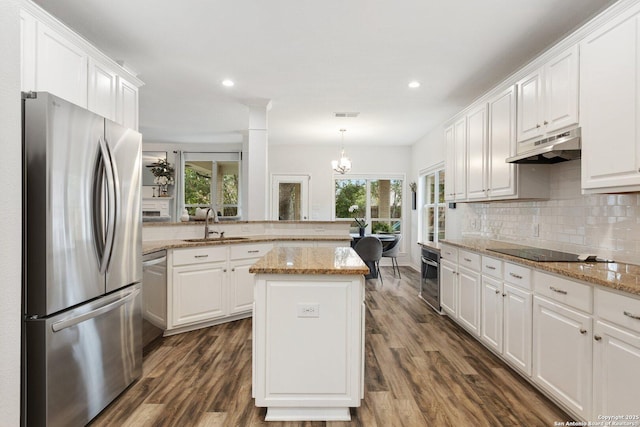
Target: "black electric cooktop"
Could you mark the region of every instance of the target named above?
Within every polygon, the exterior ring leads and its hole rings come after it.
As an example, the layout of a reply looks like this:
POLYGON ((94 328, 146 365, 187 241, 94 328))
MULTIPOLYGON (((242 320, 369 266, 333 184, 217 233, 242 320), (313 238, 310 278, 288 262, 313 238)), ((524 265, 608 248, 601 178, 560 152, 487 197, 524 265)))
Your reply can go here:
POLYGON ((529 260, 540 262, 608 262, 610 261, 592 256, 586 257, 571 253, 532 247, 519 247, 517 248, 487 248, 488 250, 529 260))

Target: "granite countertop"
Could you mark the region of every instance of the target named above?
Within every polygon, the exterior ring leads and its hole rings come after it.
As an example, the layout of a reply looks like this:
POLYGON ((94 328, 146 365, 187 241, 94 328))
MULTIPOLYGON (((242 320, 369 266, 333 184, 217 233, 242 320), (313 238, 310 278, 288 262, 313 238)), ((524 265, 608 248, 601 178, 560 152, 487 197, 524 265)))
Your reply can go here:
POLYGON ((439 242, 418 242, 418 245, 422 246, 424 248, 432 249, 438 251, 436 252, 440 252, 441 249, 440 244, 439 242))
POLYGON ((205 242, 189 242, 185 240, 176 239, 172 240, 162 240, 144 241, 142 245, 143 254, 147 254, 156 251, 164 249, 187 248, 206 246, 234 244, 245 244, 284 241, 344 241, 346 246, 350 245, 351 237, 343 235, 259 235, 257 236, 245 236, 240 240, 232 240, 212 238, 205 242))
MULTIPOLYGON (((303 221, 283 220, 254 220, 250 221, 246 220, 232 220, 220 219, 216 225, 252 224, 298 224, 302 223, 307 225, 310 224, 325 225, 340 224, 344 224, 344 222, 334 221, 307 220, 303 221)), ((188 221, 182 222, 170 222, 166 221, 162 222, 143 222, 143 227, 159 227, 178 226, 201 225, 205 223, 205 218, 193 218, 188 221)))
POLYGON ((636 265, 616 262, 537 262, 491 251, 490 248, 505 248, 512 247, 516 248, 522 245, 486 239, 467 238, 458 240, 445 240, 440 243, 474 251, 482 254, 531 267, 536 269, 558 274, 574 279, 633 294, 640 295, 640 266, 636 265))
POLYGON ((257 262, 249 269, 249 273, 266 274, 299 274, 316 275, 320 274, 337 275, 364 275, 369 273, 369 269, 354 250, 349 247, 327 248, 310 248, 281 247, 273 249, 257 262))

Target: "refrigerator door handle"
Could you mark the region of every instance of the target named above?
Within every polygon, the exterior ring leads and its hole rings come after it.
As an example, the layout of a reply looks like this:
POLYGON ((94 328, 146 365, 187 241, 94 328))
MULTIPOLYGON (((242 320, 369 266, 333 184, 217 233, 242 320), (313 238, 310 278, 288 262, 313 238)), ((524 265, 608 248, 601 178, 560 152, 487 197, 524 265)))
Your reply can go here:
POLYGON ((104 248, 100 262, 100 269, 101 275, 105 273, 109 265, 115 237, 116 217, 119 195, 117 177, 113 160, 106 141, 101 136, 99 143, 105 171, 107 194, 107 215, 106 234, 104 248))
POLYGON ((124 304, 129 300, 135 297, 141 290, 136 289, 123 296, 123 297, 117 300, 83 314, 67 319, 62 320, 51 325, 52 331, 57 332, 76 325, 90 319, 97 317, 114 309, 124 304))

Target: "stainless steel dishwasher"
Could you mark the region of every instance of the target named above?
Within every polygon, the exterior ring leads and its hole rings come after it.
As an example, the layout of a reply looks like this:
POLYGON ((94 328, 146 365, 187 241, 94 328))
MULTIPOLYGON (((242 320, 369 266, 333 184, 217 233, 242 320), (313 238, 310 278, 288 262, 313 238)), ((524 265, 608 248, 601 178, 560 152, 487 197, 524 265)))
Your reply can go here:
POLYGON ((163 333, 167 326, 167 267, 166 250, 159 250, 143 256, 142 304, 143 324, 143 346, 145 346, 163 333))

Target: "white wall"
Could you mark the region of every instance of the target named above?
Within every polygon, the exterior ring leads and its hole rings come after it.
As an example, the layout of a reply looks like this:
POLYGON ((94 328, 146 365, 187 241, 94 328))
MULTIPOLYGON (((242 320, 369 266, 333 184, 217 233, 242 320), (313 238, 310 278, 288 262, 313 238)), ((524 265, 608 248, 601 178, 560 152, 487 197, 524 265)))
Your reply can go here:
POLYGON ((0 385, 0 425, 5 426, 18 426, 20 417, 20 343, 21 321, 21 229, 22 225, 21 210, 21 148, 20 69, 20 51, 19 0, 1 0, 0 5, 0 81, 0 144, 3 156, 3 165, 0 169, 0 180, 2 187, 0 195, 0 281, 2 292, 0 299, 0 385))
MULTIPOLYGON (((310 220, 332 220, 333 181, 334 173, 331 167, 331 161, 337 159, 340 151, 335 147, 304 145, 269 145, 269 178, 273 174, 311 175, 310 186, 310 220)), ((406 174, 405 183, 405 197, 403 209, 405 213, 403 228, 404 252, 410 251, 411 246, 415 246, 415 239, 410 233, 412 216, 410 194, 408 187, 410 181, 408 172, 411 162, 411 146, 357 146, 351 147, 346 145, 345 150, 346 154, 352 161, 353 166, 351 171, 344 176, 359 174, 406 174)), ((399 263, 407 263, 407 258, 400 256, 399 263)))
MULTIPOLYGON (((311 174, 310 189, 311 220, 332 220, 333 179, 334 173, 331 167, 331 161, 338 158, 339 154, 338 150, 334 147, 302 145, 270 145, 269 150, 269 174, 311 174)), ((371 146, 345 147, 346 154, 352 161, 353 169, 344 176, 356 174, 405 174, 409 168, 411 151, 410 146, 390 146, 371 146)), ((406 208, 410 210, 410 200, 405 200, 406 208)), ((410 216, 406 217, 405 221, 410 221, 410 216)))

